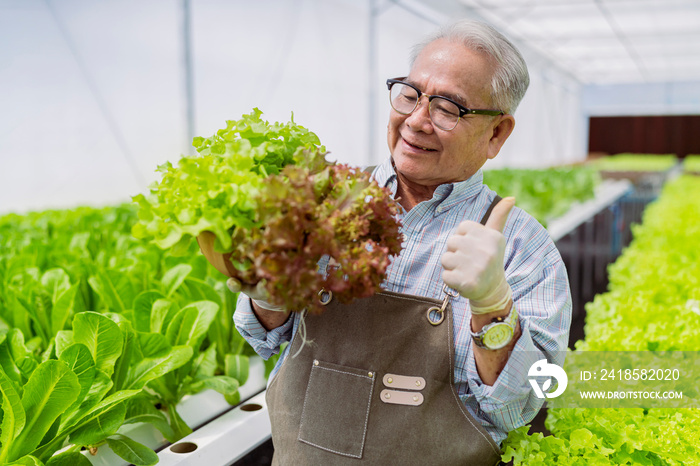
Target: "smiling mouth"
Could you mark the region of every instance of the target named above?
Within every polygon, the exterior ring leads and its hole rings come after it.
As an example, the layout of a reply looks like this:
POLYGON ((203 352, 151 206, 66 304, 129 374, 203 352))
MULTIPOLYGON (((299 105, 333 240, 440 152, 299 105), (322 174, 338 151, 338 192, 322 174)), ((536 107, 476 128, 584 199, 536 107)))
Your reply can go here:
POLYGON ((404 142, 411 147, 421 150, 425 151, 432 152, 436 151, 436 149, 432 149, 425 147, 419 145, 413 144, 404 139, 404 142))

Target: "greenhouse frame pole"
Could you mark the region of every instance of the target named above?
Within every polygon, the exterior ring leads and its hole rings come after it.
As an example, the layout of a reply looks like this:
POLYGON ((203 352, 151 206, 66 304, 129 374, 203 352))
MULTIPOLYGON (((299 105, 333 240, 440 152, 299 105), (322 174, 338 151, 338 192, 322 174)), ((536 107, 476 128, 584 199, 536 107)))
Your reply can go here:
POLYGON ((376 95, 375 84, 377 71, 376 62, 376 34, 378 13, 378 0, 369 0, 368 39, 368 135, 367 158, 368 165, 372 165, 375 161, 374 156, 374 144, 376 136, 375 121, 376 95))
POLYGON ((186 149, 185 153, 192 155, 193 153, 192 141, 195 136, 195 113, 194 90, 194 81, 192 61, 191 19, 191 9, 190 0, 183 0, 182 5, 183 21, 182 25, 183 31, 183 46, 185 98, 186 108, 186 132, 188 139, 186 143, 186 149))

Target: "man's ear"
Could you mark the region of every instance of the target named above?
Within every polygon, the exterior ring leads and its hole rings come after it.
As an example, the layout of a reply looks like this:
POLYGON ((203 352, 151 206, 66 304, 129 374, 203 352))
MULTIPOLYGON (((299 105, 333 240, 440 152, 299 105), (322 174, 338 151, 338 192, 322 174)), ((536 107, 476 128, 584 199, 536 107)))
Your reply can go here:
POLYGON ((497 116, 494 122, 493 133, 489 142, 487 158, 491 159, 495 158, 500 151, 501 148, 514 129, 515 121, 513 116, 509 114, 497 116))

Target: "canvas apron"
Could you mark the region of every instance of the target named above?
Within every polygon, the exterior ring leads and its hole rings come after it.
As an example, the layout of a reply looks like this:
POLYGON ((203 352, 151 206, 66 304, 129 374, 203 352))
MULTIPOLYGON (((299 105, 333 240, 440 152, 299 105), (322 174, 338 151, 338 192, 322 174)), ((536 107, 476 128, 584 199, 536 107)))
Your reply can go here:
MULTIPOLYGON (((381 292, 368 298, 359 299, 345 305, 332 298, 322 315, 305 315, 306 344, 298 333, 292 343, 287 357, 267 390, 266 399, 270 416, 274 449, 273 464, 300 465, 353 464, 363 461, 369 464, 495 465, 499 463, 500 449, 483 427, 473 418, 457 395, 454 385, 454 350, 452 313, 448 297, 443 301, 398 293, 381 292), (434 326, 438 313, 432 312, 433 323, 428 318, 429 308, 444 308, 444 321, 434 326)), ((494 202, 482 221, 484 224, 494 202)))

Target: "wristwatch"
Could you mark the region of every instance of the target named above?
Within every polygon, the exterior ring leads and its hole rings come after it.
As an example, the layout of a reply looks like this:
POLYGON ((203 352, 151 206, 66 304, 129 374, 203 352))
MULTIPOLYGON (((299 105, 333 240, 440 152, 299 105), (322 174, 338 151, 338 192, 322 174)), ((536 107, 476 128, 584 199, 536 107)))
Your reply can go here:
POLYGON ((492 322, 486 325, 478 333, 470 332, 474 342, 479 347, 491 350, 496 350, 504 347, 509 344, 513 337, 515 328, 518 322, 518 316, 514 302, 508 315, 504 317, 495 317, 492 322))

